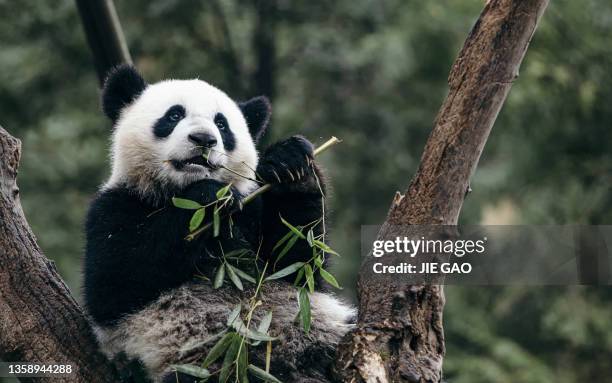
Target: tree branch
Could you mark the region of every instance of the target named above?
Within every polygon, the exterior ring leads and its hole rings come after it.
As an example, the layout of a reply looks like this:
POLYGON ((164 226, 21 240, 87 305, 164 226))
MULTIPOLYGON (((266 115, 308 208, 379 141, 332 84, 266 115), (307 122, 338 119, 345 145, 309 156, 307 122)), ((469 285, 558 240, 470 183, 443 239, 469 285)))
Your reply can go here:
MULTIPOLYGON (((464 44, 449 74, 449 93, 439 112, 423 153, 419 167, 404 196, 397 193, 379 234, 380 239, 389 237, 394 225, 456 225, 472 173, 475 169, 494 122, 514 81, 518 76, 518 69, 540 18, 549 0, 490 0, 486 5, 464 44)), ((442 286, 432 285, 411 286, 396 277, 375 281, 371 279, 372 257, 366 257, 362 266, 358 287, 360 304, 358 327, 345 337, 338 349, 336 371, 338 379, 347 382, 441 382, 444 348, 444 338, 442 320, 444 297, 442 286)))
POLYGON ((10 362, 37 362, 71 364, 75 372, 68 377, 37 379, 35 381, 72 382, 90 383, 95 381, 114 382, 114 371, 107 359, 99 352, 94 336, 83 312, 71 295, 58 273, 53 262, 44 257, 24 216, 20 203, 16 179, 20 153, 20 142, 0 126, 0 223, 0 309, 0 359, 10 362))

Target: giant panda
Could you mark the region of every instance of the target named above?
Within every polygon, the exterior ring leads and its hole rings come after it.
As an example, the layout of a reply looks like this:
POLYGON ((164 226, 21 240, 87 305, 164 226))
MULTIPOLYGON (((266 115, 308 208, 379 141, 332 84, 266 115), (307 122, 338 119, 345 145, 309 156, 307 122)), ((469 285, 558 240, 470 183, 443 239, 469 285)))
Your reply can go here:
MULTIPOLYGON (((213 344, 205 341, 226 328, 226 318, 238 303, 246 303, 253 293, 253 286, 246 286, 243 292, 227 283, 216 290, 209 281, 219 264, 219 252, 246 247, 256 252, 259 262, 274 259, 274 245, 288 232, 279 216, 296 225, 311 223, 323 214, 324 180, 313 158, 313 145, 302 136, 294 136, 269 146, 260 157, 256 145, 268 125, 271 109, 266 97, 257 97, 245 102, 235 102, 222 91, 202 80, 168 80, 148 85, 134 67, 123 65, 112 70, 105 81, 102 92, 102 110, 112 120, 111 174, 91 203, 86 220, 86 246, 84 268, 84 303, 102 350, 111 359, 136 363, 152 382, 193 382, 195 378, 172 371, 172 365, 201 362, 213 344), (224 211, 238 211, 232 215, 233 226, 224 228, 218 238, 207 232, 191 242, 185 241, 192 212, 172 206, 173 196, 205 204, 216 199, 216 191, 229 184, 235 199, 224 211), (257 179, 272 185, 270 190, 243 207, 240 200, 258 187, 257 179)), ((284 382, 328 382, 336 345, 350 328, 355 316, 354 308, 321 289, 311 295, 312 329, 306 334, 295 320, 298 309, 296 290, 290 280, 264 282, 260 294, 263 306, 253 313, 254 321, 259 321, 268 309, 274 313, 269 333, 279 338, 273 342, 271 373, 284 382)), ((311 248, 301 240, 275 267, 279 269, 298 261, 311 259, 311 248)), ((265 350, 251 348, 248 362, 264 367, 265 350)), ((315 235, 324 230, 320 224, 315 227, 315 235)))

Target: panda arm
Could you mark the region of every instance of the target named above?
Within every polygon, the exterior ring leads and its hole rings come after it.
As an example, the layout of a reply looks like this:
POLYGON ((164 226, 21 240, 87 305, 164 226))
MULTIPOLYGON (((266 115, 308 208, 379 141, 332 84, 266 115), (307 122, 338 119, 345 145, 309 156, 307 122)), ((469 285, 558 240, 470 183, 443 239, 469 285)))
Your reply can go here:
MULTIPOLYGON (((326 186, 321 171, 313 160, 312 143, 300 136, 295 136, 273 145, 265 151, 257 170, 260 177, 272 184, 271 190, 262 196, 263 205, 262 226, 264 242, 262 247, 264 256, 268 256, 273 262, 281 248, 274 253, 272 250, 278 241, 290 231, 281 221, 280 216, 294 226, 302 226, 311 224, 322 218, 324 214, 324 203, 326 186)), ((286 254, 275 268, 279 269, 299 261, 308 261, 312 256, 312 250, 306 241, 297 241, 290 252, 286 254)), ((322 222, 313 226, 313 233, 315 237, 323 234, 324 228, 322 222)))
MULTIPOLYGON (((161 292, 177 286, 191 279, 196 272, 196 266, 201 267, 208 239, 204 236, 191 243, 186 242, 184 238, 188 233, 188 223, 194 211, 176 208, 169 203, 162 207, 154 206, 144 201, 128 189, 119 188, 102 192, 93 202, 88 215, 86 227, 87 242, 85 268, 85 298, 88 309, 93 318, 100 324, 108 324, 118 319, 124 314, 136 311, 156 298, 161 292)), ((212 181, 193 184, 177 196, 194 200, 203 204, 211 201, 216 191, 225 185, 212 181)))

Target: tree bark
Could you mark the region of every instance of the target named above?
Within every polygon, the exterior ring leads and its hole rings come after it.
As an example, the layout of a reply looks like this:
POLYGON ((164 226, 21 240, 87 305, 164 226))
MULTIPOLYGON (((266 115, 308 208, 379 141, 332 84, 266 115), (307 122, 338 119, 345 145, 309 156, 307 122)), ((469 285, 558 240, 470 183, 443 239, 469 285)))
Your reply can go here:
MULTIPOLYGON (((518 76, 518 69, 541 16, 548 4, 548 0, 493 0, 488 2, 467 38, 449 74, 449 93, 439 112, 421 158, 420 165, 405 194, 396 194, 378 238, 388 238, 395 225, 456 225, 464 198, 469 188, 469 180, 475 169, 494 122, 514 81, 518 76)), ((410 285, 396 276, 383 281, 370 279, 373 257, 365 257, 358 284, 359 314, 357 327, 344 338, 338 349, 336 368, 337 378, 345 382, 440 382, 442 377, 442 365, 445 348, 442 318, 444 303, 443 287, 438 285, 410 285)))
POLYGON ((71 364, 74 371, 69 377, 36 379, 36 381, 71 382, 115 382, 114 371, 107 359, 100 353, 93 334, 84 314, 57 272, 54 263, 43 255, 25 218, 20 203, 16 180, 20 151, 20 143, 0 126, 0 319, 0 359, 9 362, 33 362, 71 364))

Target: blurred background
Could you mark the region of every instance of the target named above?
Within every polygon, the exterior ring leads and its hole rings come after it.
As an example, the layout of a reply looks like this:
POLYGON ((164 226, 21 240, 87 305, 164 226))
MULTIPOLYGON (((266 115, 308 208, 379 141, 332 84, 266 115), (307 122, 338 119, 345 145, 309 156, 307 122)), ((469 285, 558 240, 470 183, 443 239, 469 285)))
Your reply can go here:
MULTIPOLYGON (((216 85, 238 100, 265 93, 273 101, 273 121, 266 142, 300 132, 318 144, 334 134, 345 141, 319 158, 332 180, 332 245, 343 255, 334 267, 350 299, 353 295, 358 264, 360 225, 382 223, 395 190, 404 191, 413 175, 431 126, 447 91, 446 79, 453 61, 484 4, 481 0, 408 1, 404 0, 345 0, 329 1, 249 0, 114 0, 134 62, 150 82, 168 78, 200 78, 216 85)), ((612 224, 612 3, 608 0, 555 0, 549 5, 485 149, 460 219, 463 224, 612 224)), ((45 254, 54 261, 76 297, 80 297, 84 215, 92 195, 109 174, 108 155, 110 124, 100 112, 98 81, 74 1, 0 0, 0 124, 24 143, 19 179, 24 210, 45 254)), ((609 382, 612 370, 612 292, 611 288, 567 287, 448 287, 445 317, 447 348, 444 373, 449 383, 510 382, 609 382)))

